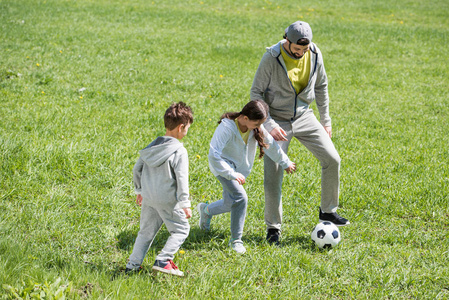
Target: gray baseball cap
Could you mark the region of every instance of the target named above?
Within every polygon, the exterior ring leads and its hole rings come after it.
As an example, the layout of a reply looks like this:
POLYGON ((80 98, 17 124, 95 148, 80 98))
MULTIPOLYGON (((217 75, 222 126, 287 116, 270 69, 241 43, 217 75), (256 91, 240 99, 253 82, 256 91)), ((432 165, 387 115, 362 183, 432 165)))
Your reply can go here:
POLYGON ((306 39, 310 42, 312 41, 312 30, 309 24, 303 21, 297 21, 289 26, 286 30, 286 38, 291 42, 297 44, 298 40, 305 38, 306 39))

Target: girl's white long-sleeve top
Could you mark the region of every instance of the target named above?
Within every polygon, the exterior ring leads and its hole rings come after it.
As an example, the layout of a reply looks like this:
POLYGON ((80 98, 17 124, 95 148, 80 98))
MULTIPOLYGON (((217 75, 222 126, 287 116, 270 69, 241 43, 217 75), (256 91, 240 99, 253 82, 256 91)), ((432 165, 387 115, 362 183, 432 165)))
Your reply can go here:
MULTIPOLYGON (((210 171, 216 176, 219 175, 229 180, 233 180, 237 178, 236 173, 240 173, 246 177, 250 174, 254 161, 258 144, 254 136, 254 130, 250 132, 247 143, 244 142, 234 120, 227 119, 223 119, 215 131, 210 143, 209 156, 208 154, 210 171)), ((264 134, 264 140, 268 147, 264 149, 265 154, 284 169, 288 168, 292 163, 273 138, 262 125, 260 129, 264 134)))

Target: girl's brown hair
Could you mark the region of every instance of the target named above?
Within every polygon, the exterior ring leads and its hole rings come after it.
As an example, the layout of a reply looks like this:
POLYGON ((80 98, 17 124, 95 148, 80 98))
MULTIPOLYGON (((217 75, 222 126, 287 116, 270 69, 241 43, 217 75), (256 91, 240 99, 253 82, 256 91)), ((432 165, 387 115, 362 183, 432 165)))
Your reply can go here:
MULTIPOLYGON (((265 119, 268 117, 269 107, 264 101, 260 100, 254 100, 247 103, 240 112, 227 112, 222 115, 220 119, 219 124, 225 118, 229 119, 234 120, 241 115, 247 116, 249 120, 253 121, 257 121, 265 119)), ((258 143, 259 149, 260 149, 259 158, 262 158, 264 155, 264 148, 267 148, 268 146, 264 141, 264 133, 258 128, 253 129, 255 138, 258 143)))

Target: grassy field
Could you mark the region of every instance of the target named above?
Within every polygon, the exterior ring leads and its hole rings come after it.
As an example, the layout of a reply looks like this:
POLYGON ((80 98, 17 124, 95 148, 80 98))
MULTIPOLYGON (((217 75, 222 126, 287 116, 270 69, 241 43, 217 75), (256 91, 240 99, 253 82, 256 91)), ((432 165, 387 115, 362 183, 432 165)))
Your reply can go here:
POLYGON ((210 1, 0 0, 0 284, 1 300, 35 295, 43 298, 142 299, 411 299, 449 299, 449 207, 448 97, 449 75, 449 2, 408 0, 390 1, 210 1), (191 220, 191 234, 174 260, 187 277, 175 278, 150 272, 155 255, 162 248, 169 233, 162 228, 148 254, 141 274, 129 277, 122 274, 138 231, 140 210, 134 203, 132 168, 140 150, 164 131, 162 115, 171 102, 186 101, 195 111, 195 121, 183 142, 190 156, 190 184, 192 204, 219 199, 222 188, 207 167, 208 144, 222 112, 239 110, 249 99, 249 88, 265 47, 280 41, 284 29, 299 18, 311 23, 315 41, 322 50, 329 79, 334 142, 342 158, 340 212, 353 223, 342 229, 342 243, 332 251, 319 251, 308 236, 317 222, 320 193, 320 168, 317 160, 297 142, 292 143, 289 155, 300 170, 285 179, 283 188, 284 214, 282 246, 269 246, 265 241, 263 182, 263 161, 257 161, 245 186, 250 200, 243 238, 249 252, 241 257, 228 250, 229 214, 213 218, 213 229, 208 235, 199 230, 197 212, 191 220))

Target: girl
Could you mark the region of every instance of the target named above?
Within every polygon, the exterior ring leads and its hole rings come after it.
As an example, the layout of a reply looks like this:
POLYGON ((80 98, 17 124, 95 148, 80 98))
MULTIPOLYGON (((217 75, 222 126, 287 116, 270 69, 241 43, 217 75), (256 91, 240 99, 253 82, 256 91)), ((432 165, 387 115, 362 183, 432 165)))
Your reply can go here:
POLYGON ((290 174, 296 170, 296 166, 288 158, 271 136, 262 125, 268 117, 268 105, 259 99, 246 104, 241 112, 229 112, 222 115, 217 128, 211 140, 209 154, 209 166, 213 174, 217 177, 223 188, 223 198, 211 204, 199 203, 197 207, 200 217, 199 225, 202 230, 209 230, 212 216, 224 213, 231 212, 231 236, 230 245, 232 249, 239 253, 245 253, 246 250, 241 239, 245 220, 247 205, 247 194, 242 186, 250 172, 253 165, 257 146, 260 150, 259 158, 262 158, 265 153, 290 174))

